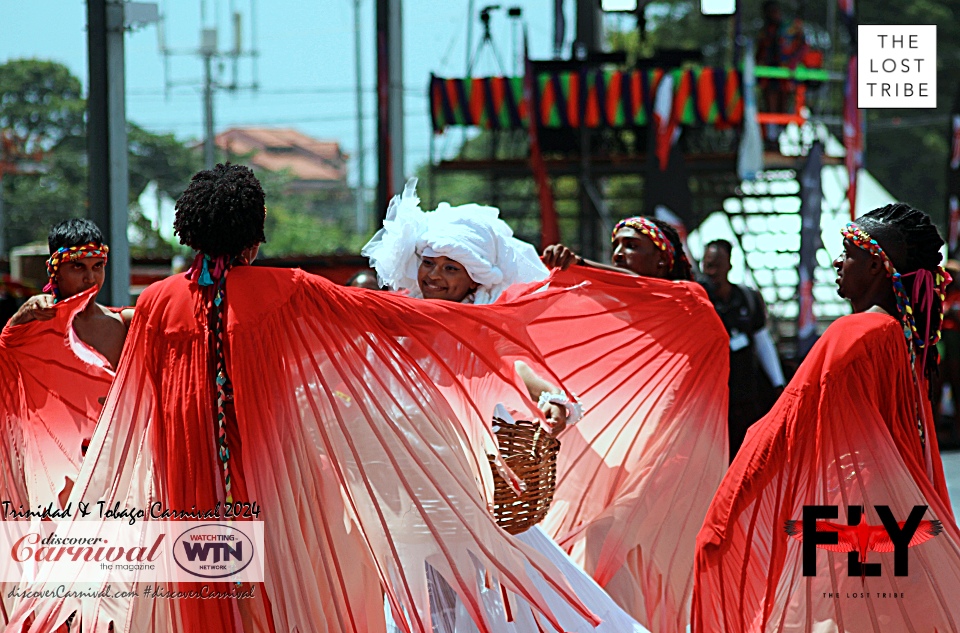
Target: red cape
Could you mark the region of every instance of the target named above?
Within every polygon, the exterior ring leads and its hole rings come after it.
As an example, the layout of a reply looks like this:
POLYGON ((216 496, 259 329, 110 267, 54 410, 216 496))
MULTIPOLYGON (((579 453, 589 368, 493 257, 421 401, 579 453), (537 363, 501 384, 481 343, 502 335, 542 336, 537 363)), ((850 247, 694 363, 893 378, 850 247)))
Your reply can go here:
POLYGON ((695 536, 728 463, 726 421, 727 411, 728 335, 701 286, 695 283, 667 281, 579 267, 551 276, 550 286, 572 288, 551 311, 535 319, 528 331, 550 367, 587 407, 584 419, 561 436, 556 497, 543 526, 628 613, 656 633, 684 630, 688 622, 695 536))
MULTIPOLYGON (((56 304, 54 319, 5 327, 0 335, 0 501, 9 502, 9 509, 19 512, 23 510, 59 509, 67 485, 77 480, 83 456, 83 447, 90 442, 102 406, 99 400, 106 396, 114 374, 105 358, 77 338, 72 327, 73 318, 95 298, 96 291, 91 290, 56 304)), ((7 623, 13 601, 7 599, 8 585, 0 597, 0 623, 7 623)))
MULTIPOLYGON (((533 407, 516 375, 512 361, 523 357, 545 372, 523 326, 551 305, 558 292, 517 301, 512 306, 471 306, 411 299, 381 292, 342 288, 299 271, 241 267, 230 271, 227 284, 227 366, 234 385, 237 425, 229 440, 237 479, 261 507, 266 529, 266 580, 257 592, 259 600, 24 600, 15 616, 19 625, 35 614, 32 631, 50 631, 78 609, 84 632, 102 632, 112 620, 117 631, 229 631, 274 626, 279 631, 383 631, 383 589, 401 626, 425 632, 431 629, 424 563, 432 565, 458 593, 476 620, 486 628, 477 576, 479 568, 542 613, 544 625, 560 629, 530 577, 541 573, 559 597, 587 618, 592 617, 561 580, 553 564, 498 528, 487 509, 493 486, 484 448, 493 444, 489 418, 497 402, 520 409, 533 407)), ((216 457, 211 374, 203 302, 197 286, 180 274, 152 286, 141 296, 118 373, 71 499, 145 508, 157 500, 169 509, 209 508, 224 497, 220 464, 216 457)))
POLYGON ((108 363, 101 355, 78 339, 72 329, 73 318, 96 296, 92 290, 55 304, 55 318, 4 328, 0 338, 0 434, 4 439, 0 444, 0 499, 35 510, 52 502, 54 508, 61 506, 58 498, 68 479, 75 482, 82 459, 82 446, 89 441, 102 406, 98 400, 106 396, 114 374, 108 363))
POLYGON ((862 313, 841 318, 832 324, 810 353, 771 412, 753 426, 718 491, 697 540, 692 631, 705 633, 782 631, 960 631, 960 604, 955 595, 960 583, 960 534, 951 511, 924 384, 915 385, 902 329, 892 317, 877 313, 862 313), (848 505, 863 505, 869 525, 881 524, 874 505, 888 505, 899 522, 905 520, 915 505, 928 505, 925 519, 940 519, 944 533, 909 550, 909 576, 893 576, 894 553, 869 552, 868 563, 882 563, 881 577, 848 577, 847 554, 817 550, 817 576, 802 576, 802 545, 785 533, 785 521, 802 519, 804 505, 838 505, 838 523, 846 524, 848 505), (921 445, 917 412, 922 416, 927 446, 921 445))

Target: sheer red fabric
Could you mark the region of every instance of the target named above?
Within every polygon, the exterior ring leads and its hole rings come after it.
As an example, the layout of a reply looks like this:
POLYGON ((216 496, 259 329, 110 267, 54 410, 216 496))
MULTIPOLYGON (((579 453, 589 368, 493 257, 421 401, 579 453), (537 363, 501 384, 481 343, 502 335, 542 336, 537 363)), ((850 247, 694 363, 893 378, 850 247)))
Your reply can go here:
POLYGON ((37 506, 61 507, 59 498, 67 484, 76 480, 83 454, 84 445, 89 441, 113 376, 113 370, 101 355, 78 339, 72 329, 73 318, 95 298, 95 291, 91 290, 54 305, 55 317, 46 321, 33 321, 22 325, 6 327, 0 335, 0 431, 4 440, 0 445, 0 499, 37 511, 37 506))
POLYGON ((960 582, 960 536, 949 503, 925 385, 915 383, 901 327, 892 317, 878 313, 861 313, 841 318, 831 325, 811 351, 771 412, 752 427, 713 502, 697 541, 692 631, 713 633, 785 631, 960 631, 960 605, 956 592, 960 582), (942 521, 943 533, 909 550, 909 575, 894 576, 894 553, 868 552, 867 563, 881 563, 880 577, 848 576, 848 554, 817 549, 816 576, 802 576, 802 544, 785 533, 785 522, 803 519, 803 505, 839 505, 837 523, 846 524, 849 505, 863 506, 868 525, 881 524, 875 506, 887 505, 899 521, 904 521, 916 505, 928 505, 925 519, 942 521))
MULTIPOLYGON (((236 428, 228 428, 228 444, 236 449, 240 501, 257 501, 266 527, 266 580, 258 589, 259 600, 148 600, 23 601, 14 616, 19 627, 35 615, 30 631, 49 631, 78 609, 84 631, 104 631, 112 621, 116 631, 383 631, 383 591, 402 629, 426 633, 431 629, 425 570, 427 562, 456 590, 482 632, 497 630, 481 607, 484 586, 476 583, 477 569, 489 573, 488 587, 500 585, 525 599, 555 630, 561 630, 531 578, 543 576, 549 589, 582 615, 592 618, 549 561, 498 528, 488 510, 493 484, 484 449, 494 447, 489 418, 497 402, 522 410, 535 409, 514 371, 513 360, 523 358, 545 371, 523 326, 555 303, 559 291, 522 299, 509 306, 471 306, 409 299, 388 293, 342 288, 302 272, 242 267, 231 270, 227 282, 227 363, 235 394, 236 428)), ((221 466, 217 460, 206 310, 197 286, 180 275, 151 286, 140 299, 121 364, 72 498, 143 508, 156 501, 171 509, 205 508, 224 498, 221 466)))
POLYGON ((688 623, 695 537, 728 462, 726 422, 729 355, 727 334, 702 288, 695 283, 667 281, 579 267, 551 276, 550 286, 571 288, 558 302, 556 309, 535 319, 528 330, 550 368, 558 374, 567 388, 578 395, 586 408, 585 418, 561 436, 556 497, 543 527, 633 617, 654 632, 683 631, 688 623))
MULTIPOLYGON (((9 502, 7 508, 16 512, 60 509, 78 475, 85 447, 89 442, 114 374, 105 358, 77 338, 72 329, 73 318, 95 298, 96 290, 91 290, 55 304, 55 318, 6 327, 0 335, 0 501, 9 502)), ((12 606, 7 590, 0 587, 0 623, 6 623, 12 606)))

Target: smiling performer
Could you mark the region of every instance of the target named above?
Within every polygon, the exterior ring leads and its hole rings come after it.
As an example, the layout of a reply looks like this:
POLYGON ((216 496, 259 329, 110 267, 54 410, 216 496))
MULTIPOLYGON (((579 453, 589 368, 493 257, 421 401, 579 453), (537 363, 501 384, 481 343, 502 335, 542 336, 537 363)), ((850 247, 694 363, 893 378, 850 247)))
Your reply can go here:
MULTIPOLYGON (((577 593, 615 631, 630 631, 643 624, 658 632, 683 629, 688 621, 694 541, 697 530, 726 465, 725 438, 726 333, 702 290, 697 284, 669 282, 577 267, 548 277, 548 285, 569 290, 527 328, 550 368, 585 403, 585 417, 561 434, 556 497, 543 527, 565 539, 560 543, 601 585, 615 590, 616 607, 602 591, 594 599, 577 593)), ((475 205, 452 207, 443 203, 435 212, 421 212, 409 184, 402 199, 392 204, 383 229, 365 249, 384 284, 427 298, 479 303, 495 300, 506 307, 519 298, 536 298, 547 272, 530 245, 515 239, 494 208, 475 205)), ((538 526, 519 534, 519 539, 545 552, 549 547, 563 556, 538 526)), ((598 589, 593 582, 578 582, 569 557, 561 567, 575 587, 598 589)), ((572 620, 570 630, 586 630, 572 620)))
MULTIPOLYGON (((411 179, 402 195, 392 199, 383 227, 364 248, 362 253, 369 258, 380 282, 394 290, 408 291, 412 297, 445 302, 480 305, 491 304, 512 285, 544 280, 549 274, 531 245, 515 238, 511 229, 499 216, 499 209, 473 204, 454 207, 442 202, 436 211, 422 212, 415 194, 416 179, 411 179)), ((617 606, 604 591, 570 560, 542 530, 535 526, 519 534, 517 538, 553 561, 586 605, 603 620, 599 627, 592 621, 558 604, 558 612, 565 631, 573 633, 645 633, 645 629, 617 606)), ((518 362, 515 369, 533 399, 537 400, 549 424, 544 427, 553 435, 582 418, 582 407, 522 362, 518 362)), ((544 625, 530 607, 514 596, 507 598, 497 586, 482 591, 484 605, 495 633, 521 633, 540 630, 544 625)), ((440 579, 433 578, 430 588, 435 604, 433 624, 435 633, 473 633, 478 630, 461 603, 443 598, 446 592, 440 579)), ((509 412, 501 409, 499 417, 512 422, 509 412)), ((547 602, 554 600, 551 593, 544 587, 547 602)))
POLYGON ((843 229, 844 251, 835 261, 839 294, 851 302, 854 313, 834 321, 812 349, 770 413, 751 427, 712 504, 697 541, 693 618, 694 633, 849 631, 960 631, 960 604, 955 597, 960 581, 960 536, 947 493, 928 394, 928 377, 936 366, 943 293, 949 278, 939 265, 943 241, 927 215, 905 204, 892 204, 867 213, 843 229), (897 555, 890 540, 871 541, 865 557, 870 569, 851 567, 849 561, 863 560, 857 540, 842 536, 847 523, 875 526, 890 522, 884 533, 915 529, 902 523, 909 519, 922 522, 897 555), (836 506, 831 517, 817 525, 804 525, 805 506, 836 506), (816 555, 814 569, 804 568, 804 550, 816 555), (814 530, 823 533, 815 550, 814 530), (826 545, 831 535, 840 543, 826 545), (902 554, 901 571, 894 562, 902 554))
MULTIPOLYGON (((427 562, 455 590, 482 631, 490 628, 475 575, 478 565, 489 573, 489 581, 525 598, 547 631, 563 630, 539 586, 549 590, 554 601, 591 622, 597 620, 564 582, 555 565, 502 532, 491 516, 476 482, 491 477, 484 447, 494 444, 487 417, 498 402, 541 416, 514 372, 516 359, 545 371, 524 332, 525 325, 563 293, 555 290, 505 309, 413 300, 390 293, 344 288, 302 271, 251 266, 264 239, 265 195, 251 169, 230 164, 197 173, 177 203, 175 229, 181 241, 199 252, 190 271, 151 285, 140 297, 123 360, 72 495, 72 500, 138 510, 158 503, 166 509, 207 511, 226 502, 259 504, 264 527, 265 582, 254 587, 254 599, 162 600, 151 598, 23 599, 13 617, 17 631, 46 632, 58 627, 76 610, 83 633, 161 631, 190 633, 252 631, 384 632, 383 595, 411 633, 431 633, 426 573, 427 562)), ((209 585, 229 593, 226 582, 209 585)))

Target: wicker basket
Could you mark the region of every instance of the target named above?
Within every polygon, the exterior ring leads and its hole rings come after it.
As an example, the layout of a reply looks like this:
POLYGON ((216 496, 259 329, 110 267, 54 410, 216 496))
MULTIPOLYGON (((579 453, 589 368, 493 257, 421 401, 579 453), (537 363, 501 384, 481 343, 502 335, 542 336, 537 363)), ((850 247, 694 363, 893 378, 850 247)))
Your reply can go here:
POLYGON ((556 483, 556 466, 560 443, 541 428, 539 422, 521 421, 510 423, 494 418, 494 425, 500 427, 496 432, 501 454, 509 468, 526 483, 526 489, 520 496, 516 495, 491 462, 495 487, 494 496, 494 517, 499 526, 511 534, 519 534, 540 522, 545 516, 553 500, 556 483))

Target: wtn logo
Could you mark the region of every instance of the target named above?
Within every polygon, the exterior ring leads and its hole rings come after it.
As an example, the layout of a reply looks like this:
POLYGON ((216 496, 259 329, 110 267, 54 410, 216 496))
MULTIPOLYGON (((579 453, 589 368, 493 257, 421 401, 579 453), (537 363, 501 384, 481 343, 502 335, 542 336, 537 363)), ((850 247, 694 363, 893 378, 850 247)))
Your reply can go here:
POLYGON ((887 505, 874 506, 883 525, 868 525, 862 506, 848 506, 847 525, 819 520, 838 518, 838 505, 804 505, 802 521, 787 520, 784 527, 787 534, 802 542, 802 572, 804 576, 816 576, 816 548, 837 552, 848 552, 848 575, 860 576, 862 581, 868 576, 877 577, 881 575, 881 563, 866 563, 868 551, 894 552, 894 576, 908 576, 908 548, 922 543, 940 534, 943 529, 940 521, 922 520, 928 507, 924 505, 914 506, 907 520, 898 522, 887 505))
POLYGON ((226 542, 218 543, 201 543, 181 541, 188 561, 193 562, 197 562, 198 557, 201 562, 210 562, 215 564, 224 561, 229 561, 233 559, 237 561, 243 561, 243 541, 236 542, 234 546, 226 542), (209 556, 212 551, 213 559, 209 561, 209 556))
POLYGON ((173 549, 175 562, 183 570, 192 576, 207 578, 223 578, 236 576, 251 564, 257 558, 257 551, 254 542, 242 531, 232 526, 221 524, 205 524, 185 530, 177 539, 179 547, 173 549))

